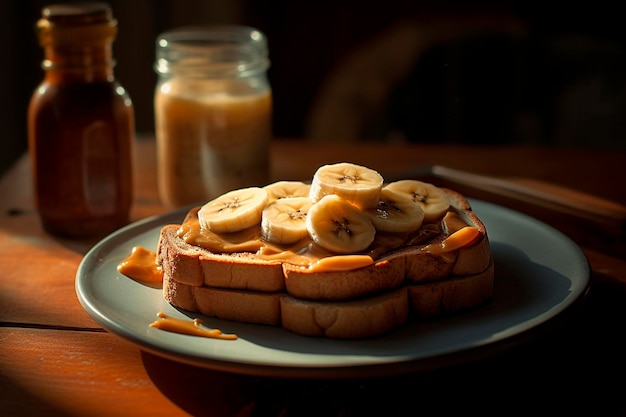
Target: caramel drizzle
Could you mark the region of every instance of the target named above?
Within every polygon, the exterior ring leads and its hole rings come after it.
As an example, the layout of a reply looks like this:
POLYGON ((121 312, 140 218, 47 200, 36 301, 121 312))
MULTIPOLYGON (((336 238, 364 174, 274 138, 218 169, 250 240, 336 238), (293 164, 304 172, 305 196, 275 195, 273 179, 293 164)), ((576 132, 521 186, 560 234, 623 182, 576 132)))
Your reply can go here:
POLYGON ((162 330, 181 334, 227 340, 237 340, 237 335, 233 334, 226 334, 218 329, 208 329, 202 326, 202 320, 198 318, 191 320, 187 320, 179 319, 167 316, 164 312, 160 312, 156 314, 160 319, 153 322, 149 326, 162 330))

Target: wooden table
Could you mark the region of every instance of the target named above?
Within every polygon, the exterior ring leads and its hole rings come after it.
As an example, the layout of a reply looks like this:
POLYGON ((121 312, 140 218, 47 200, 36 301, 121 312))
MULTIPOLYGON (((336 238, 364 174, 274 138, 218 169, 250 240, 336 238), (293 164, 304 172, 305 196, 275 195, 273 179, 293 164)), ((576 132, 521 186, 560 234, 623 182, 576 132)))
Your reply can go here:
MULTIPOLYGON (((444 414, 454 411, 474 411, 483 414, 507 414, 508 410, 535 412, 541 410, 564 414, 574 411, 596 415, 626 414, 624 320, 626 316, 626 268, 623 231, 596 234, 587 225, 583 235, 574 221, 563 222, 561 215, 541 209, 534 214, 559 228, 581 244, 590 261, 594 286, 584 305, 535 338, 490 357, 434 371, 383 378, 339 380, 288 380, 231 375, 173 362, 142 351, 138 347, 98 326, 79 305, 74 288, 75 273, 84 253, 96 242, 58 239, 42 232, 33 203, 29 161, 26 154, 1 180, 0 193, 0 416, 134 415, 165 416, 190 415, 246 416, 255 415, 331 415, 354 416, 366 412, 393 415, 408 407, 414 414, 429 410, 444 414)), ((479 174, 537 179, 573 187, 626 205, 626 153, 533 147, 481 147, 426 145, 311 146, 295 140, 277 140, 272 148, 273 178, 278 179, 308 179, 319 165, 346 159, 392 174, 402 172, 417 163, 434 163, 479 174)), ((165 212, 157 197, 153 139, 138 139, 136 171, 137 196, 132 213, 133 221, 165 212)))

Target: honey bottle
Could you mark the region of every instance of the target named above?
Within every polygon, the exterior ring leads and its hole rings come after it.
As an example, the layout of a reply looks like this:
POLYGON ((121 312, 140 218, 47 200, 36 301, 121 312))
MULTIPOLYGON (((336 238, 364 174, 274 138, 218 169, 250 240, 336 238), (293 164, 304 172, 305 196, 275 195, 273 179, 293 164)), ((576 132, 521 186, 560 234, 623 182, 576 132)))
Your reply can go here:
POLYGON ((135 129, 134 109, 130 97, 115 77, 112 45, 117 33, 117 23, 109 6, 104 3, 53 4, 44 8, 36 26, 39 42, 44 51, 43 69, 45 77, 33 94, 28 110, 28 138, 33 177, 35 202, 44 230, 52 234, 68 237, 88 237, 103 236, 127 223, 133 197, 132 163, 135 129))

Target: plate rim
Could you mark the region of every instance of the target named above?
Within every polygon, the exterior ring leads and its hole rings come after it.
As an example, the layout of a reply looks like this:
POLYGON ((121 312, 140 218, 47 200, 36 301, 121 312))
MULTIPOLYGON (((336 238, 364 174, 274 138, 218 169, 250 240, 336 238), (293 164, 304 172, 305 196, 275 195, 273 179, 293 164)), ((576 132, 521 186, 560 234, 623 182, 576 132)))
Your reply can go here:
POLYGON ((386 376, 411 372, 420 372, 438 369, 480 359, 529 341, 551 329, 585 301, 591 286, 589 262, 579 246, 563 233, 551 226, 535 218, 510 208, 480 200, 468 198, 471 207, 477 204, 506 214, 515 216, 524 222, 531 222, 545 231, 570 244, 570 249, 574 251, 586 269, 580 273, 583 278, 579 292, 572 298, 555 314, 510 335, 491 341, 483 341, 473 347, 389 362, 347 365, 311 366, 291 366, 230 361, 171 350, 142 338, 108 316, 96 306, 88 294, 87 283, 89 276, 85 271, 91 263, 104 261, 96 256, 102 251, 109 248, 111 242, 128 237, 128 239, 169 223, 177 223, 193 205, 182 207, 165 213, 152 216, 131 223, 112 233, 95 244, 83 257, 76 272, 75 289, 79 302, 89 315, 106 330, 131 342, 147 352, 172 361, 223 372, 256 376, 296 378, 342 378, 386 376))

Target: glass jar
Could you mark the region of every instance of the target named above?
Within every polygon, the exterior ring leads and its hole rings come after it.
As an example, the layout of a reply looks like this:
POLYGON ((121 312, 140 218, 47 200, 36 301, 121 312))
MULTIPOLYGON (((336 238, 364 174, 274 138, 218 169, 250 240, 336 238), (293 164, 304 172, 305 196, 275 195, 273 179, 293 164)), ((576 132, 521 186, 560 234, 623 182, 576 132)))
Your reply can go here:
POLYGON ((154 96, 159 191, 163 204, 175 207, 204 202, 233 189, 265 185, 269 179, 269 149, 272 132, 272 93, 266 74, 269 64, 267 44, 264 34, 253 28, 241 26, 222 26, 218 27, 181 28, 161 34, 157 39, 155 69, 159 77, 154 96))
POLYGON ((44 78, 32 96, 28 111, 29 152, 31 157, 35 200, 44 230, 54 234, 72 237, 102 236, 128 223, 133 194, 132 159, 134 135, 134 111, 130 97, 114 76, 113 67, 112 44, 117 32, 117 24, 108 5, 100 3, 66 5, 60 4, 43 7, 41 19, 37 23, 38 36, 45 55, 43 60, 44 78))

